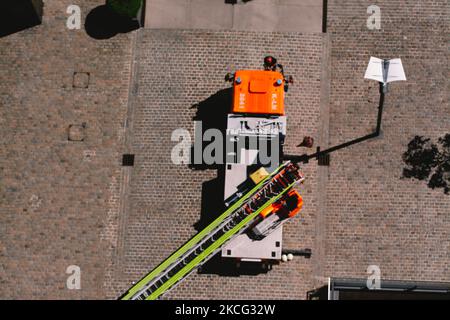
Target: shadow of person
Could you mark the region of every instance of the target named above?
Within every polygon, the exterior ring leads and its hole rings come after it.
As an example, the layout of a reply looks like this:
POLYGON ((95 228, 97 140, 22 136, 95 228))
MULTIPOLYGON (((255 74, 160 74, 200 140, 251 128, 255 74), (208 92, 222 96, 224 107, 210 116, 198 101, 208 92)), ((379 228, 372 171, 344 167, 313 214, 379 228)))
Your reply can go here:
POLYGON ((122 16, 114 12, 108 5, 102 5, 97 7, 90 11, 86 18, 85 25, 85 29, 87 34, 91 37, 95 39, 101 40, 108 39, 113 37, 119 33, 126 33, 130 32, 139 28, 139 24, 137 20, 134 20, 127 17, 122 16))

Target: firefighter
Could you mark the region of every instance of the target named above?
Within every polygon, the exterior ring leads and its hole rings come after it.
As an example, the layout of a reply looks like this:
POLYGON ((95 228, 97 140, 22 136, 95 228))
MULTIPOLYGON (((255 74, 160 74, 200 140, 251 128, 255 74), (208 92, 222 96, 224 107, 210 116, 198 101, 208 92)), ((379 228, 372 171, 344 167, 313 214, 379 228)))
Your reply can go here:
POLYGON ((266 56, 264 59, 264 70, 269 71, 275 71, 279 70, 279 71, 283 76, 285 81, 284 82, 284 91, 288 93, 289 84, 293 84, 293 77, 291 76, 286 77, 284 74, 284 69, 282 65, 277 63, 277 59, 275 57, 271 56, 266 56))
POLYGON ((275 57, 271 56, 266 56, 264 59, 264 70, 269 71, 276 71, 278 67, 283 75, 283 68, 281 64, 277 64, 277 60, 275 57))

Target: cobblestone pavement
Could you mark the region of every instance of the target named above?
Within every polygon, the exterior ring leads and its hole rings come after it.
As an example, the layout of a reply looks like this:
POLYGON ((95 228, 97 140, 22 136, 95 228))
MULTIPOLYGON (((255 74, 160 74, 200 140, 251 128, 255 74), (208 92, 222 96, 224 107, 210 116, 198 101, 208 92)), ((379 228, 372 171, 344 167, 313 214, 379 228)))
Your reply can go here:
MULTIPOLYGON (((194 105, 214 95, 220 98, 228 86, 223 80, 224 74, 242 68, 260 68, 261 58, 267 54, 276 55, 296 81, 286 96, 288 123, 287 153, 300 153, 296 146, 305 135, 312 135, 320 146, 332 145, 372 132, 376 119, 377 84, 362 79, 369 57, 402 58, 408 81, 393 84, 386 100, 382 137, 335 153, 329 167, 319 166, 313 161, 303 167, 308 180, 301 189, 305 200, 303 215, 285 225, 284 244, 287 249, 312 248, 312 259, 299 258, 275 266, 270 272, 256 276, 227 277, 211 274, 195 274, 172 291, 166 298, 234 299, 239 298, 306 298, 306 292, 322 285, 328 276, 366 277, 367 265, 380 265, 382 278, 450 281, 450 198, 439 189, 429 189, 425 182, 401 178, 404 165, 401 157, 415 134, 435 140, 450 131, 450 112, 448 92, 448 47, 449 7, 447 1, 377 1, 382 13, 381 30, 368 30, 366 26, 368 0, 329 1, 327 32, 310 34, 231 31, 143 29, 103 40, 91 39, 84 30, 66 29, 67 8, 72 1, 46 1, 42 25, 0 39, 0 298, 63 299, 114 298, 196 232, 193 225, 199 220, 205 196, 215 185, 216 170, 195 170, 170 163, 171 133, 175 128, 184 128, 193 133, 194 105), (81 290, 68 290, 66 268, 77 264, 81 269, 81 290), (121 155, 126 152, 136 154, 134 167, 121 167, 121 155)), ((90 11, 104 2, 88 0, 81 5, 83 22, 90 11)))
MULTIPOLYGON (((116 236, 113 229, 105 226, 117 224, 115 214, 119 201, 116 197, 121 179, 120 157, 123 147, 123 128, 127 107, 133 34, 120 34, 113 38, 101 41, 90 38, 83 29, 69 31, 66 27, 66 9, 74 1, 46 1, 43 24, 0 39, 0 213, 0 298, 44 299, 51 298, 77 299, 81 298, 92 299, 105 297, 104 278, 111 260, 110 249, 116 236), (81 290, 67 290, 66 285, 66 268, 75 264, 81 268, 81 290)), ((83 20, 92 9, 101 5, 103 1, 84 1, 80 6, 83 20)))

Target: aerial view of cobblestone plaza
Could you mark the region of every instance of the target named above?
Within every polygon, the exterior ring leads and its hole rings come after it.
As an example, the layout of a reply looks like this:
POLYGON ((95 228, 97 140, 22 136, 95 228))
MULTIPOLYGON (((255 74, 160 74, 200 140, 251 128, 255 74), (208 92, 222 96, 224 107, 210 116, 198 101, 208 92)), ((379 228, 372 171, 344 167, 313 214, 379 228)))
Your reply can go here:
POLYGON ((450 299, 450 84, 449 53, 450 3, 446 0, 86 0, 1 0, 0 8, 0 298, 4 300, 297 300, 450 299))

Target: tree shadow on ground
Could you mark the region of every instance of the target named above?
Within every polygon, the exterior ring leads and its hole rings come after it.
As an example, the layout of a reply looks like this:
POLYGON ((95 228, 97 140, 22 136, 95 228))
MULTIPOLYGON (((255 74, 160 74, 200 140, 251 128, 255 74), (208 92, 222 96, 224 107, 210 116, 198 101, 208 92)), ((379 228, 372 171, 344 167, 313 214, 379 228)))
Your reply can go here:
POLYGON ((0 1, 0 38, 10 35, 41 24, 42 16, 42 8, 43 6, 42 1, 35 1, 34 7, 31 1, 23 0, 20 1, 17 0, 13 1, 0 1))
POLYGON ((86 18, 85 25, 85 29, 88 35, 93 38, 100 40, 107 39, 111 38, 120 33, 127 33, 137 29, 140 27, 138 21, 120 15, 114 12, 108 5, 102 5, 97 7, 90 11, 86 18))
POLYGON ((420 180, 428 180, 427 185, 430 189, 442 188, 445 194, 450 194, 450 134, 446 134, 446 135, 438 139, 438 144, 431 143, 430 140, 421 136, 415 136, 408 144, 408 150, 403 154, 402 158, 407 166, 403 170, 402 178, 414 178, 420 180))

